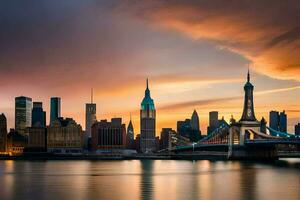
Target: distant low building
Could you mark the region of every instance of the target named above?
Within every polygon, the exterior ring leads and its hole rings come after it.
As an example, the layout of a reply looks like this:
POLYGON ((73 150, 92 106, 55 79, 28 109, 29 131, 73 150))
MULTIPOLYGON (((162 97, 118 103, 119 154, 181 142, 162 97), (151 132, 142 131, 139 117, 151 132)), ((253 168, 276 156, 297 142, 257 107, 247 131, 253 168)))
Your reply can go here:
POLYGON ((23 152, 27 145, 27 140, 26 136, 23 135, 17 132, 16 130, 12 129, 11 129, 7 136, 7 152, 12 155, 19 155, 23 154, 23 152))
POLYGON ((81 125, 76 123, 76 121, 71 118, 66 118, 66 119, 59 117, 50 124, 51 125, 47 127, 47 144, 48 152, 59 153, 78 153, 82 152, 83 144, 83 131, 81 125))
POLYGON ((99 122, 94 123, 92 127, 92 150, 95 151, 109 151, 115 149, 125 149, 126 145, 126 129, 125 124, 122 124, 122 121, 118 118, 113 118, 110 123, 106 120, 102 120, 99 122))

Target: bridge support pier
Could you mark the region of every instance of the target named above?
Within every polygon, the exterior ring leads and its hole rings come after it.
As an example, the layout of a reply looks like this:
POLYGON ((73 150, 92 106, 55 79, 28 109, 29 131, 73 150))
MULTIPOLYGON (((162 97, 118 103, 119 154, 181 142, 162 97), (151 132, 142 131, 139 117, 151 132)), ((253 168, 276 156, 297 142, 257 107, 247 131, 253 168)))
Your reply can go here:
POLYGON ((277 160, 278 158, 278 154, 277 150, 275 146, 248 146, 234 145, 233 147, 232 145, 232 150, 230 153, 228 150, 228 159, 231 160, 277 160))

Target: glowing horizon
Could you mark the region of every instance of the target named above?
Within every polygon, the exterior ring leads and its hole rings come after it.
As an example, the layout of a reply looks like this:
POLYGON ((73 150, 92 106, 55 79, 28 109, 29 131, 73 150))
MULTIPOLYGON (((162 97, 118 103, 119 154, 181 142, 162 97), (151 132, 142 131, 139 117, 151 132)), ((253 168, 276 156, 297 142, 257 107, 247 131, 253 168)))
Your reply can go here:
POLYGON ((113 117, 122 117, 124 123, 128 123, 131 112, 136 136, 139 131, 139 111, 145 88, 145 79, 149 76, 151 93, 157 110, 157 127, 156 134, 160 135, 161 128, 166 127, 176 129, 176 121, 191 117, 194 108, 199 114, 202 133, 206 133, 209 111, 215 110, 228 121, 232 114, 238 120, 241 115, 243 103, 243 86, 245 82, 248 65, 250 65, 254 94, 255 111, 258 121, 262 116, 268 121, 269 110, 286 110, 288 117, 288 131, 293 133, 295 124, 300 121, 300 104, 297 99, 300 94, 299 71, 300 36, 299 21, 299 12, 300 4, 296 1, 289 3, 278 1, 270 3, 258 1, 233 1, 234 7, 226 4, 220 7, 218 1, 187 1, 166 2, 151 0, 135 2, 114 0, 110 1, 69 2, 41 1, 32 6, 20 1, 18 7, 12 2, 1 3, 0 11, 3 15, 1 23, 3 31, 0 35, 0 97, 1 101, 0 112, 6 114, 9 129, 14 127, 14 97, 23 95, 30 97, 35 101, 42 101, 49 123, 49 109, 50 97, 57 96, 62 98, 62 116, 73 118, 85 128, 85 103, 90 102, 90 88, 94 88, 94 101, 97 105, 97 119, 109 119, 113 117))

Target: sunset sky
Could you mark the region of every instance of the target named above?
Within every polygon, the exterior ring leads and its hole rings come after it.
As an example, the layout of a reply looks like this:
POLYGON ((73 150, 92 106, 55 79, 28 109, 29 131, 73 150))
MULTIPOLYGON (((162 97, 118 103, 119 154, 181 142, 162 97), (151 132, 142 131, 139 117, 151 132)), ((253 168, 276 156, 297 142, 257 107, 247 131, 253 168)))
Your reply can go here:
POLYGON ((94 88, 94 100, 97 104, 97 119, 121 117, 127 125, 131 112, 135 133, 139 133, 139 109, 144 94, 146 78, 149 78, 151 94, 157 109, 157 136, 163 126, 176 129, 176 121, 191 117, 194 108, 199 114, 202 133, 206 133, 209 111, 216 110, 229 121, 231 114, 238 120, 241 116, 243 100, 243 86, 246 80, 247 69, 250 65, 252 81, 255 87, 254 99, 257 119, 264 117, 268 120, 269 110, 286 110, 288 117, 288 131, 294 133, 294 124, 300 120, 300 2, 296 0, 256 0, 204 0, 200 1, 186 0, 169 1, 143 0, 74 0, 70 1, 54 0, 49 1, 39 0, 17 1, 12 0, 0 2, 0 111, 8 117, 8 127, 14 127, 14 98, 21 95, 28 96, 35 101, 42 101, 47 112, 47 121, 49 121, 50 96, 58 96, 62 98, 62 116, 72 117, 85 128, 85 103, 90 102, 90 88, 94 88))

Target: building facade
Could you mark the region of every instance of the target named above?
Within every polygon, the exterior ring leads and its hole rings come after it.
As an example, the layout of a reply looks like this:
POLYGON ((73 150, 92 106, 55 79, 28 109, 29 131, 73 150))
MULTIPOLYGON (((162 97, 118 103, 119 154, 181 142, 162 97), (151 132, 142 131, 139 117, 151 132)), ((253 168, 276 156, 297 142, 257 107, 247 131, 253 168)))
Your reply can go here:
POLYGON ((32 151, 36 151, 41 152, 47 151, 47 128, 45 127, 40 127, 34 126, 36 127, 29 127, 27 128, 28 138, 28 142, 27 146, 28 150, 32 151))
POLYGON ((151 153, 156 151, 156 122, 156 112, 153 99, 151 98, 148 83, 148 78, 147 80, 145 94, 145 95, 141 104, 140 117, 140 127, 141 131, 140 136, 141 142, 140 140, 141 145, 140 149, 142 153, 151 153))
POLYGON ((76 121, 71 118, 67 118, 65 119, 60 117, 52 122, 47 128, 47 144, 48 152, 59 153, 78 153, 82 152, 83 144, 83 131, 81 125, 76 123, 76 121))
POLYGON ((2 114, 4 113, 0 114, 0 154, 8 152, 7 151, 7 120, 4 114, 2 114))
POLYGON ((61 117, 61 98, 59 97, 51 97, 50 102, 50 126, 51 124, 51 123, 55 121, 57 119, 61 117))
POLYGON ((110 151, 116 149, 125 149, 126 145, 126 129, 125 124, 122 124, 122 122, 118 120, 120 119, 113 118, 110 123, 106 120, 102 120, 99 122, 94 123, 92 127, 92 150, 95 151, 110 151))
POLYGON ((15 128, 20 134, 25 135, 26 127, 30 127, 32 123, 32 99, 28 97, 22 96, 15 98, 15 128))
POLYGON ((32 115, 32 122, 31 126, 34 127, 46 127, 46 113, 43 109, 43 105, 42 102, 33 102, 32 115))

